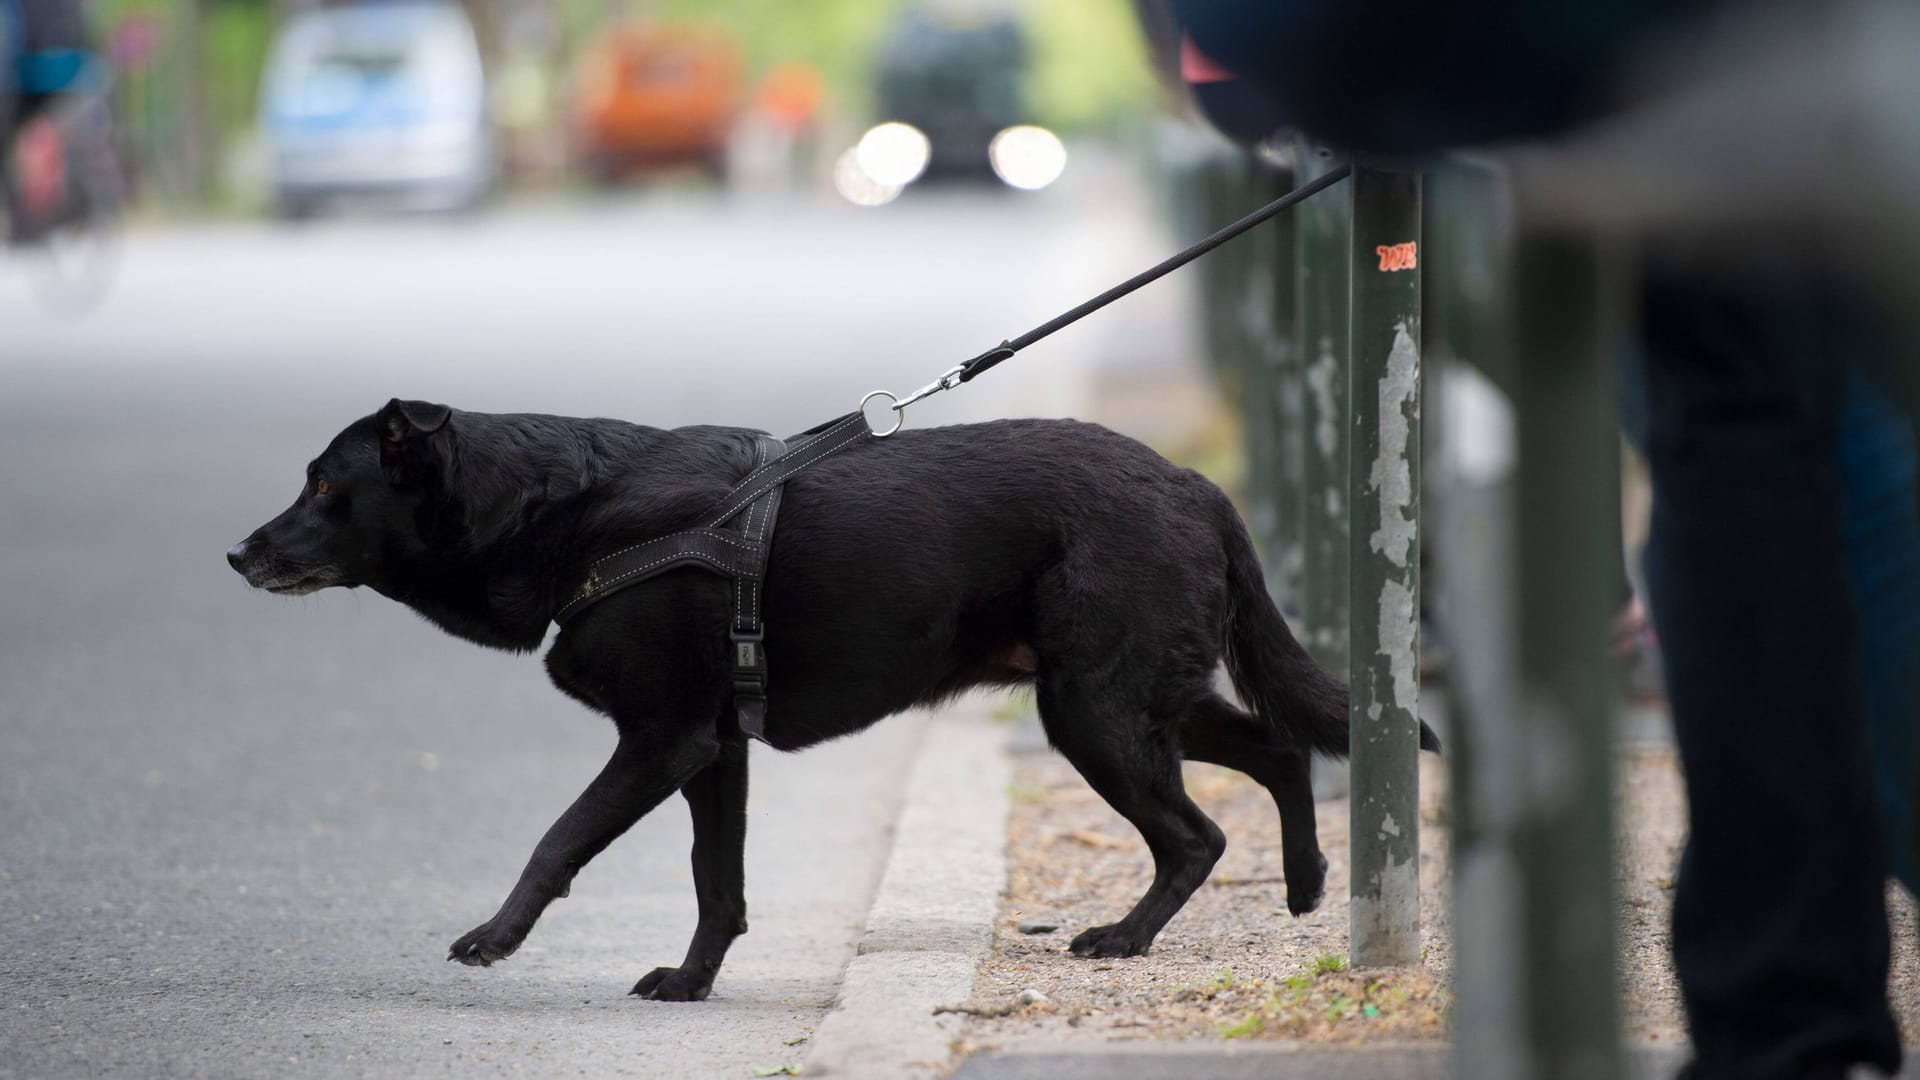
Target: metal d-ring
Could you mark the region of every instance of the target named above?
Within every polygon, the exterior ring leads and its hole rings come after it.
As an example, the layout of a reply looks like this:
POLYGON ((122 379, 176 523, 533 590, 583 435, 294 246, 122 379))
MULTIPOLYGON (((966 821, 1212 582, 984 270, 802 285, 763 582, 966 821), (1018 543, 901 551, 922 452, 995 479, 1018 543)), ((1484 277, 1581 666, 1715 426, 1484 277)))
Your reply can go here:
POLYGON ((905 412, 901 409, 898 397, 889 391, 875 390, 864 396, 859 403, 858 409, 864 417, 868 403, 874 398, 883 396, 889 399, 895 411, 896 421, 892 428, 882 431, 872 429, 870 421, 867 422, 874 438, 884 438, 897 432, 904 424, 905 412))

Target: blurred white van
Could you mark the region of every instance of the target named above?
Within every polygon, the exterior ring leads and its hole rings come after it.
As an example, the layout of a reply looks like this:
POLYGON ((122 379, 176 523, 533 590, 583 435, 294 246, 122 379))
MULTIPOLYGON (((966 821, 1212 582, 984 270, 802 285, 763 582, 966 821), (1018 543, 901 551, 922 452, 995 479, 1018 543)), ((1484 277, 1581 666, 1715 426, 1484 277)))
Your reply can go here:
POLYGON ((423 209, 455 209, 477 203, 493 184, 496 166, 483 66, 473 29, 462 9, 453 3, 402 0, 309 10, 293 15, 276 39, 263 78, 260 115, 273 197, 281 215, 298 218, 340 197, 369 196, 423 209))

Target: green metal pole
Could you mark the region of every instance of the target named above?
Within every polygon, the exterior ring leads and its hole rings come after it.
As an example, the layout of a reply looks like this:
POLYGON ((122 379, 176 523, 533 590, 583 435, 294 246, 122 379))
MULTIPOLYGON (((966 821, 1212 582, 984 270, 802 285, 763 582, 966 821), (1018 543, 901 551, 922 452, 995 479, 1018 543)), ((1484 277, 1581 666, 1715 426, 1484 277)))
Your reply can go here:
POLYGON ((1454 1074, 1479 1080, 1531 1080, 1522 925, 1525 913, 1519 835, 1525 800, 1525 728, 1518 701, 1514 434, 1496 411, 1470 417, 1446 406, 1474 389, 1490 395, 1492 382, 1479 384, 1467 361, 1507 390, 1512 387, 1511 343, 1501 322, 1512 270, 1499 225, 1505 197, 1490 177, 1452 164, 1426 175, 1426 248, 1420 260, 1436 274, 1428 285, 1432 318, 1424 334, 1437 405, 1430 410, 1436 453, 1426 461, 1431 498, 1425 517, 1434 538, 1429 586, 1436 620, 1450 645, 1448 745, 1454 928, 1454 1074))
POLYGON ((1619 446, 1612 380, 1618 313, 1606 256, 1589 236, 1549 233, 1520 236, 1514 266, 1518 370, 1514 405, 1517 440, 1518 668, 1525 741, 1524 804, 1518 851, 1523 884, 1530 1075, 1603 1080, 1621 1075, 1615 944, 1613 854, 1613 682, 1605 648, 1619 580, 1619 446))
POLYGON ((1347 489, 1350 517, 1351 802, 1351 962, 1355 967, 1408 966, 1420 956, 1418 828, 1419 681, 1418 676, 1421 281, 1418 257, 1421 211, 1421 174, 1357 164, 1348 183, 1351 221, 1351 451, 1347 489))
MULTIPOLYGON (((1296 219, 1296 349, 1304 375, 1301 427, 1307 443, 1302 459, 1303 512, 1302 517, 1304 643, 1316 660, 1331 673, 1345 681, 1349 674, 1348 607, 1348 522, 1347 483, 1349 424, 1348 395, 1348 311, 1350 208, 1345 198, 1331 190, 1303 202, 1292 211, 1296 219)), ((1340 162, 1327 147, 1303 143, 1299 155, 1298 182, 1306 183, 1334 169, 1340 162)))
MULTIPOLYGON (((1434 474, 1436 616, 1452 647, 1449 763, 1451 770, 1456 1074, 1485 1080, 1606 1079, 1621 1076, 1612 871, 1612 683, 1604 645, 1619 575, 1618 439, 1610 380, 1621 321, 1619 281, 1609 257, 1589 236, 1539 231, 1502 232, 1507 193, 1497 177, 1454 165, 1431 176, 1427 192, 1435 243, 1424 262, 1443 267, 1434 280, 1441 336, 1505 391, 1512 424, 1482 405, 1471 411, 1475 431, 1441 428, 1434 474)), ((1489 389, 1455 363, 1444 374, 1478 386, 1469 397, 1484 401, 1489 389)), ((1442 408, 1440 422, 1471 414, 1442 408)))

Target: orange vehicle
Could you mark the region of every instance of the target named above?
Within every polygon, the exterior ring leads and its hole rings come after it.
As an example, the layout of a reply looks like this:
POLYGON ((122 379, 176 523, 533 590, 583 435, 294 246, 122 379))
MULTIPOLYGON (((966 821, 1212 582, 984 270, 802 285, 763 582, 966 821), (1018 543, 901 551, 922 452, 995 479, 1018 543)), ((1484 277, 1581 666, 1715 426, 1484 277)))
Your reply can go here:
POLYGON ((724 32, 689 24, 624 24, 609 28, 590 45, 583 59, 572 105, 572 122, 579 156, 596 178, 611 182, 635 170, 692 164, 724 177, 728 138, 741 104, 744 63, 739 45, 724 32))

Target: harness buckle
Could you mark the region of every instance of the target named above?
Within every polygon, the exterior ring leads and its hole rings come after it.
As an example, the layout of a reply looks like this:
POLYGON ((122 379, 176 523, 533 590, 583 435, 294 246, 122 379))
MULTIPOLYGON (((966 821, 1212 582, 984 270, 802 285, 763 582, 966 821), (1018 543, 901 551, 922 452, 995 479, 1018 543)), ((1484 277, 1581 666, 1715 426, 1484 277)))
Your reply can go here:
POLYGON ((733 649, 732 665, 737 687, 743 672, 750 672, 757 676, 756 680, 763 688, 765 679, 764 629, 748 631, 734 629, 729 632, 729 639, 733 649))
POLYGON ((751 738, 764 740, 767 686, 768 682, 762 629, 746 631, 735 628, 730 630, 729 638, 732 649, 732 681, 737 719, 742 733, 751 738))

